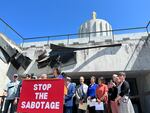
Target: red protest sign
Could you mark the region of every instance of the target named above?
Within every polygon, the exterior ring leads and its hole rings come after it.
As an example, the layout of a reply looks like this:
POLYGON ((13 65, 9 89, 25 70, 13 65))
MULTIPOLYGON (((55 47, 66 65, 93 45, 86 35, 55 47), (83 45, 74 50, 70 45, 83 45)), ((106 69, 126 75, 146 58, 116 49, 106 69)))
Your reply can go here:
POLYGON ((63 107, 64 89, 64 81, 60 79, 53 79, 51 80, 24 80, 22 84, 22 88, 20 98, 18 105, 18 109, 17 110, 18 112, 31 113, 63 113, 63 107))

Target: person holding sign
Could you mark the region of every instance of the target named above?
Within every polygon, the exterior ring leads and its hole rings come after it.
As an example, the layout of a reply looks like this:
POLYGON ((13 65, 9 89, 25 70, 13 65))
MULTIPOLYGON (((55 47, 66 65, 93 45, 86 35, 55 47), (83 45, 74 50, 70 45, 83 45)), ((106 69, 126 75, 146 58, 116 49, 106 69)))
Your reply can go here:
POLYGON ((64 79, 63 75, 61 73, 58 68, 54 68, 53 71, 53 78, 64 79))
POLYGON ((80 78, 80 85, 77 87, 76 92, 76 96, 78 108, 78 113, 85 113, 87 109, 87 102, 86 104, 87 94, 88 87, 84 82, 84 78, 82 75, 80 78))
POLYGON ((18 107, 17 112, 22 113, 63 113, 63 103, 64 93, 64 89, 63 84, 64 86, 64 81, 60 79, 44 79, 42 80, 25 80, 22 82, 22 86, 20 98, 18 105, 18 107))
POLYGON ((26 74, 24 79, 22 76, 22 79, 19 84, 17 90, 15 97, 14 104, 17 105, 20 98, 20 95, 22 87, 22 82, 25 78, 27 80, 31 80, 31 78, 32 78, 30 74, 26 74))
POLYGON ((108 88, 106 84, 105 83, 105 79, 102 77, 101 76, 98 80, 98 84, 99 83, 97 88, 96 91, 97 102, 95 107, 96 109, 96 113, 107 113, 106 110, 105 105, 107 104, 108 100, 108 88))
POLYGON ((43 74, 41 75, 40 75, 39 79, 44 79, 42 80, 47 79, 48 79, 48 75, 47 74, 43 74))
POLYGON ((10 113, 14 113, 16 110, 16 105, 14 103, 15 97, 19 83, 20 83, 18 80, 18 74, 14 74, 13 76, 13 80, 7 84, 7 89, 5 90, 7 94, 5 103, 4 108, 4 109, 3 113, 7 113, 10 105, 11 105, 10 112, 10 113))

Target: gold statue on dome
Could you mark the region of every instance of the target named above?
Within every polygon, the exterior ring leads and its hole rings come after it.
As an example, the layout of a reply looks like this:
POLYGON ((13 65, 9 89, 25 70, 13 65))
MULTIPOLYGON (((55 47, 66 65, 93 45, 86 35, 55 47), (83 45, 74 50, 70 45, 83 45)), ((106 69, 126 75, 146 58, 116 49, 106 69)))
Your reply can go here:
POLYGON ((97 12, 93 11, 92 16, 92 17, 95 21, 96 17, 96 13, 97 12))

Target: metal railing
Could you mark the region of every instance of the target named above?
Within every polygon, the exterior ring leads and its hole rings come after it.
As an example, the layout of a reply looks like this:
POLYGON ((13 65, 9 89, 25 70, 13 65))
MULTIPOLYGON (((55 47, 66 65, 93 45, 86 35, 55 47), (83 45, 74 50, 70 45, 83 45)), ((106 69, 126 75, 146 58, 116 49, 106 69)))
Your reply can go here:
POLYGON ((6 22, 2 19, 0 17, 0 33, 2 33, 6 36, 13 41, 17 42, 18 45, 23 42, 24 39, 22 35, 19 34, 21 33, 19 33, 6 22))
POLYGON ((2 19, 0 17, 0 32, 4 34, 8 37, 13 40, 16 40, 17 44, 22 44, 22 48, 25 42, 46 41, 49 46, 49 44, 50 41, 59 40, 64 40, 68 41, 65 43, 70 44, 70 40, 72 39, 76 39, 77 38, 81 35, 85 35, 85 34, 89 36, 85 37, 90 43, 92 34, 103 33, 112 32, 112 34, 111 38, 113 41, 114 43, 115 37, 115 36, 118 32, 119 34, 126 33, 130 33, 130 32, 134 33, 138 31, 139 33, 139 31, 146 32, 149 36, 150 32, 149 34, 150 25, 150 21, 148 22, 146 26, 136 27, 127 28, 123 29, 117 29, 102 31, 91 32, 85 33, 79 33, 67 34, 59 35, 43 36, 31 37, 27 38, 29 37, 24 37, 13 28, 6 22, 2 19))

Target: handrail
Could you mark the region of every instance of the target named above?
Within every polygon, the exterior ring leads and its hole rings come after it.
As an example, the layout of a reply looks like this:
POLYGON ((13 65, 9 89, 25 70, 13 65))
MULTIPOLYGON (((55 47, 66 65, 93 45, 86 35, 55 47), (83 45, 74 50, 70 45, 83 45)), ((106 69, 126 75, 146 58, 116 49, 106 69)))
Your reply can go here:
POLYGON ((149 21, 146 27, 147 33, 150 34, 149 31, 150 21, 149 21))
POLYGON ((87 39, 88 37, 89 39, 90 42, 90 33, 91 34, 96 33, 111 32, 113 33, 112 36, 112 37, 114 41, 114 32, 123 31, 137 30, 140 29, 146 29, 147 33, 150 34, 148 28, 150 25, 150 21, 148 22, 146 26, 134 27, 127 28, 121 29, 117 29, 102 31, 91 32, 81 33, 75 33, 65 34, 57 35, 43 36, 31 37, 27 38, 29 37, 24 37, 13 28, 6 22, 1 18, 0 17, 0 21, 1 21, 9 28, 20 37, 18 38, 21 38, 22 40, 22 46, 24 42, 28 40, 37 39, 47 39, 47 40, 49 44, 49 40, 56 37, 66 37, 67 41, 68 44, 69 42, 69 41, 71 38, 71 36, 75 36, 79 35, 88 34, 89 36, 89 37, 87 35, 87 39))
POLYGON ((1 18, 0 19, 1 21, 13 31, 22 39, 24 39, 22 35, 19 34, 21 33, 19 33, 6 22, 1 18))
POLYGON ((150 21, 149 21, 146 27, 147 29, 149 27, 150 23, 150 21))
POLYGON ((142 29, 146 29, 146 27, 130 27, 132 28, 118 29, 111 30, 101 31, 91 32, 81 33, 67 34, 62 35, 58 35, 44 36, 34 37, 28 38, 24 38, 24 40, 38 39, 47 38, 61 37, 66 36, 66 37, 69 36, 77 35, 90 34, 97 33, 110 32, 123 31, 133 30, 142 29))

